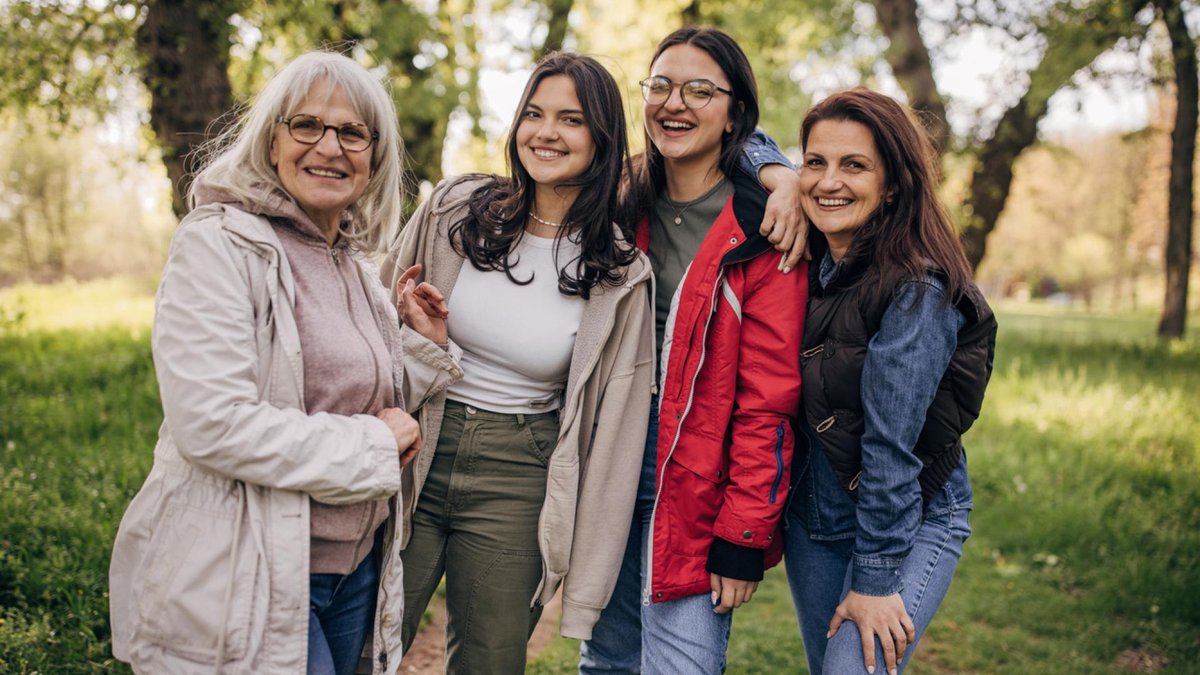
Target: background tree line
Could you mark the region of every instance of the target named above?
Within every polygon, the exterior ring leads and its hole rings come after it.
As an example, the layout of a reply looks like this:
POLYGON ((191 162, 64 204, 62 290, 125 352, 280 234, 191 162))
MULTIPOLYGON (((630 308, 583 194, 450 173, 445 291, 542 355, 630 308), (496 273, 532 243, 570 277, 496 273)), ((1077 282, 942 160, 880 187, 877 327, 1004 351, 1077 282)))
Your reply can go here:
POLYGON ((171 225, 164 203, 181 216, 191 153, 222 126, 222 114, 257 89, 277 64, 305 50, 332 44, 386 74, 392 83, 414 182, 440 179, 452 123, 458 125, 465 166, 499 169, 500 155, 492 139, 506 120, 490 120, 481 104, 481 74, 526 68, 547 50, 565 47, 600 55, 626 87, 633 117, 636 88, 654 44, 672 26, 701 22, 728 29, 746 47, 759 78, 764 128, 786 146, 794 146, 798 122, 814 96, 855 83, 900 90, 925 119, 943 155, 946 197, 957 207, 964 245, 982 280, 1004 293, 1021 287, 1036 295, 1063 289, 1090 300, 1099 293, 1137 306, 1148 292, 1162 293, 1161 336, 1178 337, 1184 334, 1192 247, 1197 96, 1196 46, 1187 22, 1193 8, 1180 0, 1041 0, 1021 4, 994 0, 796 0, 762 3, 751 0, 439 0, 309 0, 301 4, 260 0, 144 0, 137 2, 35 0, 0 3, 0 122, 0 234, 0 278, 101 274, 138 265, 153 268, 171 225), (1083 81, 1107 78, 1154 93, 1160 103, 1148 129, 1133 134, 1045 141, 1038 132, 1054 95, 1083 81), (1005 51, 1006 64, 991 104, 977 110, 947 98, 937 72, 965 35, 981 33, 1005 51), (1122 73, 1101 55, 1151 53, 1150 67, 1122 73), (154 166, 164 165, 171 189, 159 190, 154 166))

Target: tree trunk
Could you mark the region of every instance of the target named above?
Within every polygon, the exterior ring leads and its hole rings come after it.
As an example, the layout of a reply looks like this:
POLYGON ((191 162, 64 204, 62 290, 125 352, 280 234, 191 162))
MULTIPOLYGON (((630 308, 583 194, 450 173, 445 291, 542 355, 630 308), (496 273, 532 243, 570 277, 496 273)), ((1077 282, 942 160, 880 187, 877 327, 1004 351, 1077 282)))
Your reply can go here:
POLYGON ((961 239, 969 262, 973 269, 978 267, 986 252, 986 239, 994 228, 1003 209, 1011 187, 1014 163, 1022 152, 1036 141, 1038 124, 1047 111, 1049 99, 1079 71, 1116 43, 1118 39, 1136 27, 1129 16, 1122 13, 1097 11, 1094 16, 1075 27, 1060 26, 1046 33, 1049 43, 1039 63, 1030 74, 1030 87, 1016 104, 1003 114, 993 134, 983 145, 977 157, 970 185, 969 210, 964 219, 961 239))
POLYGON ((29 231, 28 216, 28 206, 22 203, 15 211, 14 217, 18 227, 19 236, 21 245, 22 255, 25 262, 25 270, 26 274, 31 275, 35 272, 36 266, 36 261, 34 250, 29 231))
POLYGON ((944 101, 939 92, 933 75, 930 57, 919 30, 916 0, 875 0, 874 4, 879 25, 890 43, 885 55, 895 77, 908 96, 910 106, 918 112, 933 141, 936 150, 940 155, 944 153, 949 141, 949 132, 944 101))
POLYGON ((184 199, 188 186, 189 172, 195 168, 192 153, 206 140, 221 130, 213 124, 232 106, 232 94, 228 75, 230 19, 242 3, 225 0, 206 2, 199 0, 150 0, 146 18, 137 31, 138 46, 144 60, 143 79, 151 95, 150 120, 162 150, 163 160, 173 187, 173 209, 180 218, 187 210, 184 199))
POLYGON ((548 29, 547 36, 542 46, 535 54, 535 61, 539 60, 549 53, 563 49, 569 26, 568 20, 573 4, 573 0, 547 0, 545 4, 549 11, 547 22, 548 29))
POLYGON ((681 26, 686 27, 686 26, 699 25, 701 22, 701 4, 700 0, 691 0, 681 11, 681 26))
POLYGON ((1193 219, 1193 166, 1196 141, 1199 100, 1196 45, 1188 30, 1179 0, 1155 0, 1155 5, 1161 10, 1171 42, 1177 100, 1175 121, 1171 136, 1171 155, 1168 209, 1168 227, 1165 256, 1166 274, 1166 290, 1158 334, 1163 339, 1179 339, 1184 336, 1186 327, 1188 289, 1191 258, 1193 219))

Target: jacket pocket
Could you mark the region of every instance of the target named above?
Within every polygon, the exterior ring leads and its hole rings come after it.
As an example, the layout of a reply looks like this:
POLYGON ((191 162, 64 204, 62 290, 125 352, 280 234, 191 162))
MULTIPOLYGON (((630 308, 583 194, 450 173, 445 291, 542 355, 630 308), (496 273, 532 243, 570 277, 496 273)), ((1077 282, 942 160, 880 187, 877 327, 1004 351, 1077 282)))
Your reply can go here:
POLYGON ((667 502, 665 511, 668 515, 668 537, 671 550, 676 553, 688 556, 707 556, 714 537, 713 528, 724 499, 726 472, 718 466, 707 466, 705 462, 692 462, 682 463, 672 458, 666 466, 662 499, 667 502))
POLYGON ((547 478, 547 488, 539 525, 538 540, 544 557, 545 573, 543 584, 555 584, 568 573, 578 499, 580 472, 578 455, 573 452, 558 453, 550 460, 547 478))
POLYGON ((235 660, 244 657, 247 650, 259 571, 259 555, 248 526, 237 528, 236 519, 242 516, 241 509, 217 510, 182 504, 168 504, 151 538, 144 561, 143 583, 138 594, 139 632, 144 640, 198 662, 215 664, 221 633, 225 636, 224 659, 235 660), (234 541, 237 529, 241 531, 239 545, 234 541))

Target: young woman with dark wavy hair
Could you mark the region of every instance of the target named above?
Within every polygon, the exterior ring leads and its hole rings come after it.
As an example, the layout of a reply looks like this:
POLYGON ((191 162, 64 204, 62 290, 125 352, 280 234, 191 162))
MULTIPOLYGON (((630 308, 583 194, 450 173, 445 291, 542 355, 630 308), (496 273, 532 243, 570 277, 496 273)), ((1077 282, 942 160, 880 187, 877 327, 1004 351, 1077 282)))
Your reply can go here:
POLYGON ((400 295, 415 293, 415 281, 400 278, 409 265, 423 265, 425 279, 446 297, 427 296, 427 312, 404 317, 416 327, 432 322, 449 350, 462 352, 464 379, 422 405, 419 414, 426 441, 409 475, 418 501, 404 505, 412 523, 403 553, 406 596, 403 635, 406 646, 412 643, 423 611, 444 573, 447 593, 447 672, 522 673, 527 642, 546 602, 563 586, 562 634, 586 638, 615 581, 630 520, 653 377, 653 339, 649 262, 621 233, 616 191, 628 161, 626 127, 619 89, 610 74, 593 58, 560 52, 540 61, 526 86, 507 143, 511 176, 469 175, 444 180, 410 220, 385 265, 384 281, 401 283, 400 295))

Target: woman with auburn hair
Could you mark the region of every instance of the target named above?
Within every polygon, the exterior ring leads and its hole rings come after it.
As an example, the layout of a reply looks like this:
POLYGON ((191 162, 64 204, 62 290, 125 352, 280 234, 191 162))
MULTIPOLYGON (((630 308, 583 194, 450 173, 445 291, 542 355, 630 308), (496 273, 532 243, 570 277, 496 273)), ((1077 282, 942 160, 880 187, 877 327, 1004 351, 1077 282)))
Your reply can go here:
POLYGON ((812 674, 872 673, 881 665, 892 675, 902 671, 948 589, 970 528, 968 521, 973 502, 961 438, 979 414, 993 359, 997 322, 975 283, 950 220, 937 195, 938 180, 930 138, 908 110, 888 97, 862 88, 832 95, 811 109, 802 123, 801 201, 812 227, 813 264, 802 358, 804 415, 800 427, 808 452, 797 453, 796 482, 787 512, 786 566, 812 674))
MULTIPOLYGON (((164 416, 150 474, 126 510, 113 548, 110 577, 113 653, 141 673, 353 673, 368 638, 372 641, 375 673, 396 673, 402 655, 399 628, 390 618, 401 611, 402 576, 395 544, 401 469, 420 448, 421 430, 406 410, 461 375, 456 363, 422 331, 403 328, 373 265, 363 260, 398 223, 402 150, 392 98, 381 82, 355 61, 338 54, 312 51, 282 68, 223 136, 210 146, 190 193, 191 210, 174 234, 156 300, 152 349, 164 416)), ((400 311, 421 312, 428 287, 405 294, 400 311)))
POLYGON ((734 609, 751 599, 766 569, 779 561, 782 551, 781 518, 787 491, 793 440, 791 421, 799 412, 799 356, 807 278, 803 261, 796 273, 784 274, 768 239, 760 233, 768 196, 751 172, 738 167, 758 119, 757 89, 748 59, 732 37, 716 29, 688 27, 668 35, 658 46, 642 86, 647 144, 631 175, 628 196, 638 216, 636 237, 654 265, 657 332, 661 347, 658 398, 647 408, 650 419, 634 516, 618 585, 591 638, 581 646, 580 672, 722 673, 734 609))
POLYGON ((427 439, 410 475, 417 500, 404 506, 412 524, 402 555, 405 568, 404 643, 412 644, 425 608, 444 574, 448 615, 446 666, 447 673, 523 673, 527 642, 547 602, 563 587, 562 635, 586 638, 615 582, 632 510, 653 376, 650 262, 622 234, 617 190, 628 161, 626 126, 619 88, 609 73, 592 57, 557 52, 539 62, 525 87, 507 142, 510 176, 470 175, 445 179, 409 221, 384 266, 384 280, 392 281, 411 265, 421 265, 425 279, 444 294, 448 312, 411 316, 412 323, 431 323, 452 351, 461 351, 465 378, 426 403, 419 414, 427 439))

